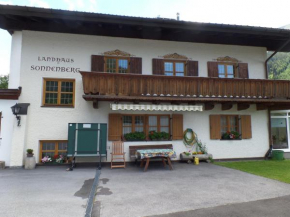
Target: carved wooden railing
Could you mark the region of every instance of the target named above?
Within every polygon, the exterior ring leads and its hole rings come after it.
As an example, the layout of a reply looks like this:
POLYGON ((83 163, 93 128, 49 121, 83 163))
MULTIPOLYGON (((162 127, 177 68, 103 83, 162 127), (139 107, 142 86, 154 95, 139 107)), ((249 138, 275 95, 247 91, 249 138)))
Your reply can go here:
POLYGON ((146 75, 124 74, 101 73, 89 72, 81 72, 83 79, 84 94, 123 96, 134 96, 139 97, 146 96, 167 97, 165 96, 188 97, 226 97, 241 98, 264 99, 286 99, 290 98, 290 81, 280 80, 252 79, 231 79, 217 78, 195 77, 180 77, 166 76, 146 75))

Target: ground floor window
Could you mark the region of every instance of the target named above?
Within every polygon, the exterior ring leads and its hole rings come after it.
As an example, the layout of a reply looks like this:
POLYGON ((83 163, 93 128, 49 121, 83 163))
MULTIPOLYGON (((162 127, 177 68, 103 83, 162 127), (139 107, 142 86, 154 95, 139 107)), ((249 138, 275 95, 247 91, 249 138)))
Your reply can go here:
POLYGON ((289 149, 289 129, 290 117, 290 113, 281 111, 273 111, 275 112, 271 112, 271 135, 273 147, 275 149, 289 149))
POLYGON ((60 140, 58 141, 40 141, 40 148, 39 161, 40 163, 42 159, 47 156, 53 159, 54 158, 57 156, 61 155, 65 157, 66 157, 67 153, 67 149, 68 141, 66 140, 60 140))

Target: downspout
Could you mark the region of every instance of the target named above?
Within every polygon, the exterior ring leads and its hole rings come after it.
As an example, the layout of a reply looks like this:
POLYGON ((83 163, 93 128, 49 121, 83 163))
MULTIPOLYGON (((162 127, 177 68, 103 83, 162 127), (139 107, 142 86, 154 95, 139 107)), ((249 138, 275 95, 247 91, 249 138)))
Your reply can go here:
POLYGON ((271 56, 266 59, 265 64, 266 79, 268 79, 268 69, 267 64, 270 59, 280 51, 287 45, 288 45, 289 41, 290 43, 290 37, 286 42, 281 45, 271 56))

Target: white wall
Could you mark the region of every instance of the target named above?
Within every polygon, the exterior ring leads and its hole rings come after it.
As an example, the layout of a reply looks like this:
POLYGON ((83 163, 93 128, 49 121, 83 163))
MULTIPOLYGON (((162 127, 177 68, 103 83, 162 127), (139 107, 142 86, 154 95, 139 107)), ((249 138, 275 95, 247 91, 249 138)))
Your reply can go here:
MULTIPOLYGON (((265 78, 264 62, 266 58, 266 49, 258 47, 233 46, 175 42, 133 39, 65 34, 25 31, 22 32, 22 43, 21 70, 20 83, 23 88, 23 91, 19 99, 20 103, 30 103, 26 139, 25 143, 27 148, 31 148, 35 150, 36 158, 38 159, 39 140, 60 140, 67 139, 67 123, 107 123, 108 119, 108 113, 112 112, 109 108, 109 103, 99 103, 99 109, 93 109, 92 102, 87 102, 82 98, 83 90, 81 76, 79 73, 64 72, 53 72, 31 71, 31 65, 76 67, 84 71, 90 71, 91 59, 91 54, 100 54, 106 51, 118 49, 128 52, 142 58, 143 74, 151 74, 152 68, 152 58, 171 53, 179 53, 195 60, 199 61, 199 76, 207 76, 207 62, 222 56, 231 56, 249 64, 249 74, 250 78, 265 78), (60 78, 72 78, 76 79, 76 91, 75 108, 41 108, 43 77, 60 78), (38 57, 49 57, 70 58, 74 59, 74 63, 59 63, 38 61, 38 57)), ((267 115, 264 111, 256 112, 253 106, 249 109, 238 113, 236 108, 222 113, 218 105, 215 110, 199 113, 184 113, 184 128, 191 128, 198 133, 200 139, 207 144, 209 151, 213 153, 215 158, 254 157, 262 157, 266 151, 268 146, 267 115), (224 114, 251 114, 253 127, 253 139, 249 140, 235 141, 225 141, 209 140, 209 113, 224 114)), ((177 153, 185 150, 182 141, 173 141, 177 153)), ((135 143, 126 143, 127 146, 135 143)))
POLYGON ((6 166, 10 166, 11 141, 12 139, 14 121, 16 120, 15 116, 12 113, 11 107, 16 104, 17 100, 0 100, 0 112, 2 112, 1 127, 0 138, 2 138, 0 142, 0 161, 5 161, 6 166))

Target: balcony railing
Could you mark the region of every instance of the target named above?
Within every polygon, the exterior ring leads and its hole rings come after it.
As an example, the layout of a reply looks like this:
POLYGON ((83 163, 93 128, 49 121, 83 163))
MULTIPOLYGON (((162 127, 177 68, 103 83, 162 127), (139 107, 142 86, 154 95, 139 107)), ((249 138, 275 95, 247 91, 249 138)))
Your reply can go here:
POLYGON ((174 97, 182 99, 196 98, 200 101, 203 99, 208 101, 210 99, 233 99, 236 101, 240 100, 263 101, 282 101, 287 102, 290 97, 290 81, 280 80, 252 79, 231 79, 217 78, 195 77, 182 77, 164 76, 146 75, 124 74, 98 73, 88 72, 81 72, 83 79, 84 95, 91 95, 123 97, 131 97, 135 99, 147 97, 154 97, 162 99, 168 97, 172 98, 174 97))

